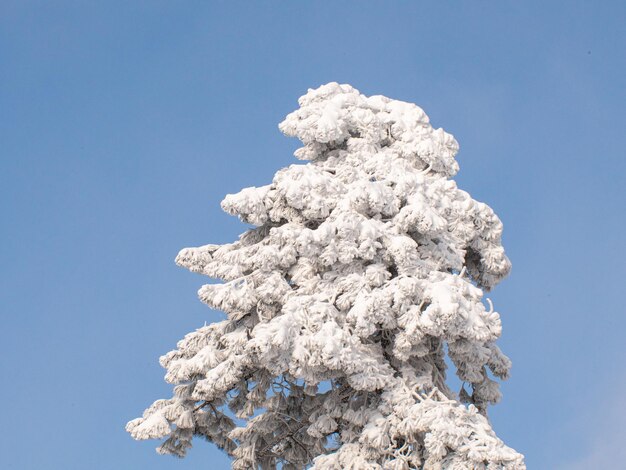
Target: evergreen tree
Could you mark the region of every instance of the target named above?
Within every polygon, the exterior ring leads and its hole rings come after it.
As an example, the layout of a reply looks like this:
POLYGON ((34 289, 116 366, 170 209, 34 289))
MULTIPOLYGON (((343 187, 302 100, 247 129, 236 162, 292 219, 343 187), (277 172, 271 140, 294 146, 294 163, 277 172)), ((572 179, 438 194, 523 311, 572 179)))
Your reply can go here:
POLYGON ((494 343, 501 333, 501 321, 488 298, 486 309, 482 296, 509 272, 510 264, 501 245, 502 223, 488 206, 473 199, 450 179, 458 171, 456 139, 441 129, 433 129, 426 114, 415 105, 378 96, 366 97, 350 86, 331 83, 310 91, 299 100, 300 107, 279 125, 285 135, 298 137, 305 145, 294 153, 297 158, 310 161, 279 170, 270 185, 245 189, 224 199, 222 209, 255 226, 233 243, 183 249, 175 261, 181 266, 224 282, 202 286, 198 297, 212 308, 225 312, 227 319, 192 331, 159 361, 167 370, 166 381, 175 385, 172 398, 158 400, 126 428, 135 439, 166 439, 157 451, 183 456, 196 435, 210 440, 233 457, 233 469, 479 469, 524 469, 523 456, 503 444, 495 435, 486 416, 488 406, 500 400, 499 384, 489 376, 506 379, 512 364, 494 343), (446 385, 446 353, 463 385, 458 395, 446 385))

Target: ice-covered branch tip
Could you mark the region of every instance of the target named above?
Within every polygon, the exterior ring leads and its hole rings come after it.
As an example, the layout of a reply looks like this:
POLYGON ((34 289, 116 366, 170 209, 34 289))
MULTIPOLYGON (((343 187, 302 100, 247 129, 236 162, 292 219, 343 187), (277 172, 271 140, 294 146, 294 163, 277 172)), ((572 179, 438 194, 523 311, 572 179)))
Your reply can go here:
POLYGON ((140 417, 128 423, 127 429, 136 439, 167 438, 158 451, 183 456, 195 436, 203 436, 233 456, 233 469, 277 468, 358 469, 524 469, 523 457, 497 438, 486 417, 487 407, 501 399, 497 379, 507 379, 511 363, 495 344, 501 333, 500 317, 488 298, 483 304, 483 289, 490 289, 509 272, 510 264, 501 245, 502 223, 488 206, 476 201, 449 179, 458 169, 454 156, 459 146, 451 135, 431 127, 425 114, 418 106, 382 97, 366 97, 348 85, 332 83, 310 91, 300 99, 300 108, 279 125, 286 134, 296 136, 305 144, 295 155, 310 162, 279 170, 269 185, 244 189, 223 199, 222 209, 256 226, 233 243, 184 249, 177 255, 176 264, 224 282, 204 285, 198 295, 210 307, 225 312, 226 319, 191 332, 160 360, 175 391, 170 399, 157 401, 140 417), (457 396, 446 384, 446 353, 464 385, 457 396))

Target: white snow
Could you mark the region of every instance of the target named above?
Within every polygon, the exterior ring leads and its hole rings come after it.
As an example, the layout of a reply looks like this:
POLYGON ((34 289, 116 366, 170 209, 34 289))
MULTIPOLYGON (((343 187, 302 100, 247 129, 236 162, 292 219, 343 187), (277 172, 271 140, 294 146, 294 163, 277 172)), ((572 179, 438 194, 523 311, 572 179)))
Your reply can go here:
POLYGON ((135 439, 168 437, 158 452, 184 455, 194 435, 207 437, 234 457, 233 468, 300 468, 312 462, 315 469, 524 469, 523 456, 499 441, 486 418, 487 406, 501 399, 497 382, 489 378, 488 370, 497 378, 507 378, 511 364, 494 343, 502 332, 498 312, 485 308, 483 294, 509 273, 510 264, 501 245, 502 223, 488 206, 476 201, 449 179, 456 174, 458 144, 452 135, 431 126, 425 112, 415 105, 378 96, 366 97, 348 85, 329 83, 300 97, 300 109, 288 115, 279 127, 286 135, 298 137, 305 145, 294 154, 307 162, 279 170, 270 185, 248 188, 225 198, 221 208, 255 226, 233 243, 183 249, 175 260, 181 266, 224 282, 202 286, 198 295, 208 306, 225 311, 227 319, 189 334, 172 351, 161 358, 167 381, 176 385, 172 399, 159 401, 126 427, 135 439), (459 377, 472 391, 456 395, 445 383, 445 345, 459 377), (319 391, 315 385, 329 381, 331 390, 319 391), (245 421, 240 427, 230 418, 234 414, 245 421))

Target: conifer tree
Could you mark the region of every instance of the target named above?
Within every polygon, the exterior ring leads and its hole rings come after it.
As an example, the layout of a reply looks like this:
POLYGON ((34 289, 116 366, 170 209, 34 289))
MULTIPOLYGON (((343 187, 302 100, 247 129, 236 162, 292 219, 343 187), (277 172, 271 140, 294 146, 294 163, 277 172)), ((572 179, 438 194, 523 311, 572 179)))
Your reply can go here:
POLYGON ((497 438, 487 418, 487 408, 501 397, 496 379, 507 379, 511 363, 495 343, 501 332, 500 317, 484 294, 509 273, 510 265, 501 244, 502 224, 492 210, 458 188, 452 178, 456 173, 458 144, 452 135, 431 126, 425 113, 416 105, 379 96, 366 97, 348 85, 329 83, 300 97, 300 107, 278 126, 286 135, 298 137, 304 145, 294 153, 298 159, 309 161, 277 171, 270 185, 247 188, 222 200, 223 210, 254 226, 233 243, 182 249, 176 264, 219 281, 202 286, 198 297, 210 307, 225 312, 226 319, 191 332, 160 360, 174 396, 157 401, 126 427, 135 439, 165 439, 157 451, 184 457, 195 436, 202 436, 231 455, 233 469, 482 469, 524 469, 523 457, 497 438), (463 385, 458 394, 446 385, 446 353, 463 385))

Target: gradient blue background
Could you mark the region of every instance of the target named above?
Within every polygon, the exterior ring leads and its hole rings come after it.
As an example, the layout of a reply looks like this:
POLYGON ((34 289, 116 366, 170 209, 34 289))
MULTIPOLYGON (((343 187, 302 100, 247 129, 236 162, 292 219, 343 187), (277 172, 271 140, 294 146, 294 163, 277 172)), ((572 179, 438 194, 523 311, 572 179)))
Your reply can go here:
POLYGON ((626 4, 622 1, 490 1, 176 2, 164 1, 40 2, 3 0, 0 4, 0 309, 1 412, 0 469, 227 469, 229 460, 207 443, 199 440, 184 461, 154 453, 155 442, 135 443, 123 430, 126 421, 139 415, 152 400, 170 395, 157 359, 190 330, 222 317, 195 299, 203 278, 176 267, 172 260, 181 247, 233 241, 245 227, 218 209, 223 196, 247 186, 268 184, 277 169, 292 163, 297 141, 282 136, 276 126, 308 89, 330 81, 348 82, 366 94, 381 94, 422 105, 434 124, 454 134, 461 144, 459 186, 493 207, 505 224, 504 241, 514 272, 491 295, 504 320, 501 348, 513 359, 512 378, 503 386, 504 400, 490 412, 499 437, 526 455, 529 469, 619 468, 626 459, 625 331, 624 172, 626 4))

